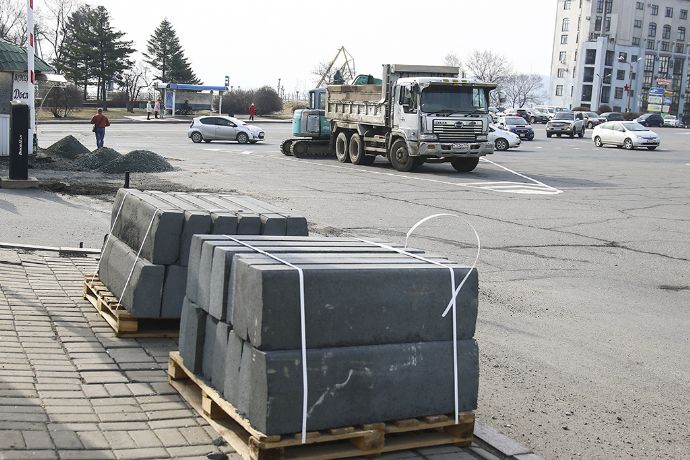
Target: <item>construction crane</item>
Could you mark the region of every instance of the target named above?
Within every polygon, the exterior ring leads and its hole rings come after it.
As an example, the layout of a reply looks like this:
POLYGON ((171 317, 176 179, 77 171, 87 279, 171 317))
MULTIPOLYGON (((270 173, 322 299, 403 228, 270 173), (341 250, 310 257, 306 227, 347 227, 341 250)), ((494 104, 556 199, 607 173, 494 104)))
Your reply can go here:
POLYGON ((337 67, 333 75, 340 78, 335 79, 341 80, 333 83, 340 84, 352 80, 356 75, 354 57, 346 50, 344 46, 341 46, 338 50, 335 56, 323 73, 320 80, 316 86, 317 88, 321 87, 331 74, 331 71, 341 55, 344 61, 340 67, 337 67))

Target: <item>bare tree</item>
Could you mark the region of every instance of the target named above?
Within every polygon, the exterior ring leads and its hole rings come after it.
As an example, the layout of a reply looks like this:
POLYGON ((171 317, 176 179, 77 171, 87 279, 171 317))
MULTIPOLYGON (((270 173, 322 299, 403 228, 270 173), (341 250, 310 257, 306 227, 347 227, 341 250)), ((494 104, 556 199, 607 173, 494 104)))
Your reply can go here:
POLYGON ((535 74, 512 74, 505 78, 501 84, 502 90, 506 97, 507 102, 514 107, 522 107, 529 103, 535 103, 540 101, 543 96, 543 85, 541 77, 535 74))
POLYGON ((448 66, 459 67, 459 76, 464 77, 465 75, 465 70, 462 62, 459 58, 455 53, 448 53, 444 58, 444 65, 448 66))
POLYGON ((0 38, 18 45, 23 45, 26 41, 26 15, 24 3, 17 0, 0 0, 0 38))
POLYGON ((137 101, 141 93, 142 89, 150 87, 154 79, 153 72, 150 66, 144 63, 140 62, 135 64, 128 70, 124 72, 120 78, 119 83, 120 88, 124 91, 127 96, 127 112, 133 112, 133 102, 137 101))
POLYGON ((481 81, 500 84, 504 80, 512 73, 511 66, 507 59, 503 56, 488 50, 483 51, 475 50, 466 61, 466 66, 473 78, 481 81))
POLYGON ((64 55, 64 43, 68 36, 69 32, 67 21, 68 17, 82 5, 81 1, 77 0, 45 0, 40 11, 41 15, 40 27, 38 29, 37 36, 49 44, 48 52, 46 57, 53 62, 62 62, 64 55))

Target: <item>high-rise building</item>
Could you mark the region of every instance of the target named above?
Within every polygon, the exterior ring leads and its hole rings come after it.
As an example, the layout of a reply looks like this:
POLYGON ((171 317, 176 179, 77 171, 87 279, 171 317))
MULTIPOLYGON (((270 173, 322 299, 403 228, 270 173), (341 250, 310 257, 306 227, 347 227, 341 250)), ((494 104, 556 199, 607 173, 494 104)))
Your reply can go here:
POLYGON ((549 97, 551 104, 562 107, 584 106, 595 110, 603 103, 615 110, 640 112, 665 110, 675 114, 690 113, 690 87, 688 82, 690 43, 686 34, 690 26, 688 15, 690 0, 557 0, 557 11, 553 45, 549 97), (650 88, 663 88, 665 94, 660 98, 658 89, 654 90, 650 99, 650 88))

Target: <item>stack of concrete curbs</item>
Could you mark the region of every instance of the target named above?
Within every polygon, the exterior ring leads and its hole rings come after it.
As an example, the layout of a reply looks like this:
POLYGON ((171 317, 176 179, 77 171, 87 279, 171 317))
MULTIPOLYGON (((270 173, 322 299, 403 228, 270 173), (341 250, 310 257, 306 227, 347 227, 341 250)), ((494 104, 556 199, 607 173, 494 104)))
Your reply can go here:
POLYGON ((478 276, 476 270, 414 249, 405 250, 427 261, 367 241, 345 238, 195 235, 192 240, 186 294, 181 321, 179 349, 186 367, 203 378, 258 429, 269 435, 301 432, 303 409, 302 329, 299 266, 303 273, 307 400, 307 431, 433 415, 452 414, 455 407, 454 384, 453 315, 441 316, 451 299, 450 267, 454 272, 456 287, 469 272, 468 278, 456 300, 458 411, 476 409, 478 386, 478 349, 474 336, 478 307, 478 276))
POLYGON ((112 212, 112 231, 103 247, 99 269, 100 279, 135 318, 180 318, 185 293, 190 249, 193 234, 257 235, 308 235, 307 221, 304 217, 278 209, 268 204, 247 196, 224 194, 141 191, 130 189, 120 189, 117 193, 112 212))

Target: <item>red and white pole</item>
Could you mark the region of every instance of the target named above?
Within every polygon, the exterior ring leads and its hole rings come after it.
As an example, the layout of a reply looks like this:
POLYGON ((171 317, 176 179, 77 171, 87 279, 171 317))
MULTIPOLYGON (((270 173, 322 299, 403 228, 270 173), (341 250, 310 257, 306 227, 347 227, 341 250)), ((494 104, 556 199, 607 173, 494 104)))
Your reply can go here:
POLYGON ((28 97, 29 115, 30 119, 29 124, 28 141, 28 152, 30 156, 33 152, 34 139, 35 131, 35 82, 34 59, 35 53, 34 49, 35 45, 34 28, 34 11, 33 6, 34 0, 27 0, 27 75, 28 97))

